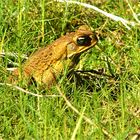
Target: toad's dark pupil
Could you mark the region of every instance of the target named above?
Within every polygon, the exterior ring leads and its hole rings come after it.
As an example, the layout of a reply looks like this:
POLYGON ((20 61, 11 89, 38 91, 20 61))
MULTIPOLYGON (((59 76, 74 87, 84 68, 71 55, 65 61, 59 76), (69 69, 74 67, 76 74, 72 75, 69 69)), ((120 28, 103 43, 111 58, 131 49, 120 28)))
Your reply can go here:
POLYGON ((83 36, 81 36, 77 38, 77 45, 82 46, 89 46, 91 44, 91 40, 93 40, 87 35, 83 36))

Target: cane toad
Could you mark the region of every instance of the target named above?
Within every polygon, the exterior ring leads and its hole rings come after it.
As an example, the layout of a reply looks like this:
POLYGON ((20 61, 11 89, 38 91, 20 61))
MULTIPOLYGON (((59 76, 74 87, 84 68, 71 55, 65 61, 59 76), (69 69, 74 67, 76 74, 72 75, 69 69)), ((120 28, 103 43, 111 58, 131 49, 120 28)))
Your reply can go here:
MULTIPOLYGON (((70 69, 74 67, 78 62, 80 54, 85 51, 92 47, 97 43, 97 39, 95 35, 88 26, 84 25, 82 26, 81 26, 74 32, 68 33, 65 35, 56 40, 50 45, 44 48, 42 48, 38 50, 33 54, 29 57, 29 58, 22 66, 22 70, 21 74, 23 78, 22 79, 28 80, 32 78, 38 83, 41 84, 45 84, 48 86, 52 85, 56 80, 56 77, 62 73, 65 67, 70 69)), ((20 74, 18 69, 17 69, 13 72, 13 76, 17 78, 20 74)))

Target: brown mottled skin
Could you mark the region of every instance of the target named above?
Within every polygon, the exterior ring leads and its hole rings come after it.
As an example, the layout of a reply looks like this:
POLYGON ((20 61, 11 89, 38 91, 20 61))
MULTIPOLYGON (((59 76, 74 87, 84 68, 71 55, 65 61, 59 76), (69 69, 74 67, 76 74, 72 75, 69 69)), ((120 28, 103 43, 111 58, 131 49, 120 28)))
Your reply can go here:
MULTIPOLYGON (((80 26, 79 29, 74 32, 68 33, 64 36, 63 36, 56 40, 50 45, 44 48, 42 48, 38 50, 32 55, 29 58, 22 66, 22 79, 28 80, 33 78, 37 83, 41 84, 45 84, 48 86, 52 85, 55 81, 57 76, 62 72, 65 67, 69 68, 69 69, 76 65, 78 61, 78 58, 82 52, 83 52, 94 46, 97 42, 97 40, 94 34, 90 29, 88 26, 84 25, 82 26, 80 26), (77 40, 82 40, 81 37, 83 38, 83 36, 87 36, 86 37, 87 42, 79 44, 77 40)), ((18 77, 19 75, 18 69, 16 69, 12 74, 14 77, 18 77)))

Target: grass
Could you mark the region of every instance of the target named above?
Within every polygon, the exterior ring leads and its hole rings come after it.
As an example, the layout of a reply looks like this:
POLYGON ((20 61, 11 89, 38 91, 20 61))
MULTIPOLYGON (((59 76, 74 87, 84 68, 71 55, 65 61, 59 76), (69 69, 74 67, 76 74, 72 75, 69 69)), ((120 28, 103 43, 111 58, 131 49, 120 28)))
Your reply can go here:
MULTIPOLYGON (((98 13, 89 9, 75 5, 70 5, 68 6, 64 3, 49 2, 44 0, 40 1, 15 1, 10 0, 8 1, 2 1, 0 7, 1 18, 0 21, 0 51, 3 50, 6 52, 14 52, 18 53, 18 58, 12 58, 7 55, 4 58, 0 57, 0 70, 1 82, 7 82, 8 74, 5 70, 9 65, 9 60, 16 62, 20 67, 24 60, 20 57, 23 53, 29 55, 40 47, 42 47, 50 43, 67 32, 74 31, 80 24, 87 24, 93 28, 100 34, 98 45, 87 52, 81 55, 80 67, 84 70, 96 70, 103 69, 107 75, 112 75, 113 78, 93 73, 89 76, 80 75, 82 82, 79 86, 77 81, 70 81, 63 76, 59 83, 60 91, 65 95, 67 99, 80 113, 80 116, 71 109, 62 97, 56 97, 40 98, 28 95, 5 85, 0 85, 0 135, 1 139, 35 139, 37 140, 42 139, 46 140, 61 139, 91 140, 96 139, 117 139, 115 140, 125 139, 129 133, 135 133, 140 126, 140 84, 139 80, 140 74, 140 61, 139 57, 140 51, 140 45, 139 41, 140 31, 139 26, 132 27, 129 31, 120 23, 113 21, 98 13), (83 115, 87 116, 92 121, 94 125, 90 124, 83 119, 83 115)), ((134 20, 132 13, 126 2, 121 0, 115 1, 108 0, 110 1, 89 2, 104 10, 129 20, 134 20)), ((130 1, 130 3, 136 13, 140 13, 139 5, 139 1, 130 1)), ((47 91, 45 93, 33 85, 27 90, 40 94, 48 94, 47 91)), ((49 94, 59 94, 58 89, 54 86, 49 94)))

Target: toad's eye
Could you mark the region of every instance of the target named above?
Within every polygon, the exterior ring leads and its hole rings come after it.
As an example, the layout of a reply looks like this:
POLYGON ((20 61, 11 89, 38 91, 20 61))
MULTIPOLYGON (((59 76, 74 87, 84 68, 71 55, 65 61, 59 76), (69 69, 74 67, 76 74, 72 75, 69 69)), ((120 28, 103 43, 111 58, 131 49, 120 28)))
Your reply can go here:
POLYGON ((91 45, 91 39, 92 41, 91 37, 87 36, 89 35, 83 35, 85 36, 81 36, 77 38, 77 45, 82 46, 87 46, 91 45))

